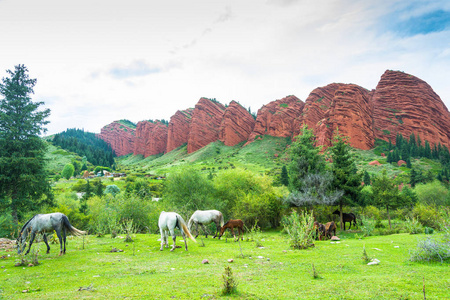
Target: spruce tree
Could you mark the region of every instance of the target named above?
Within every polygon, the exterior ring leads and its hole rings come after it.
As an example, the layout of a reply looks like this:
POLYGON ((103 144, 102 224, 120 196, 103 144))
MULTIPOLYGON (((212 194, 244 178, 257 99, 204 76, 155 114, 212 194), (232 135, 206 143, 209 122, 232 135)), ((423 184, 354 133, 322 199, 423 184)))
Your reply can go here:
POLYGON ((341 190, 344 192, 338 201, 340 213, 340 228, 343 229, 343 223, 342 214, 344 205, 353 205, 358 203, 359 198, 362 187, 361 184, 361 175, 357 173, 355 162, 350 152, 350 146, 348 143, 348 138, 340 135, 338 130, 333 139, 333 145, 330 149, 332 157, 332 172, 334 177, 333 184, 334 188, 341 190))
POLYGON ((47 173, 45 169, 45 161, 44 156, 46 149, 46 143, 38 136, 46 131, 44 126, 48 123, 47 118, 50 113, 50 109, 40 109, 44 102, 33 102, 30 96, 34 93, 33 89, 36 83, 36 79, 31 79, 28 74, 28 69, 23 65, 17 65, 13 71, 7 70, 8 77, 3 77, 0 86, 0 132, 0 210, 11 210, 13 221, 17 224, 20 216, 32 210, 38 209, 41 205, 52 202, 52 195, 47 173))

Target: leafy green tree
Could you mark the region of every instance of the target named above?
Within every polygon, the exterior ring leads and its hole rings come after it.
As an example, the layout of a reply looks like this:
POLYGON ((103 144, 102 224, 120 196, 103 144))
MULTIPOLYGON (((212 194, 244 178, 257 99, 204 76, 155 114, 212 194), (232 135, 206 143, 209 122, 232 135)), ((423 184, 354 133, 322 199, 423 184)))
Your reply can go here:
POLYGON ((75 171, 73 164, 70 163, 65 165, 61 174, 62 174, 62 176, 68 180, 69 179, 74 175, 74 171, 75 171))
POLYGON ((53 198, 47 173, 45 169, 45 159, 46 143, 38 136, 47 130, 43 127, 48 123, 47 118, 50 113, 50 109, 39 109, 45 102, 33 102, 30 95, 34 93, 33 89, 36 83, 36 79, 31 79, 28 74, 28 69, 23 65, 16 65, 13 71, 7 70, 8 77, 3 77, 0 86, 0 94, 2 98, 0 102, 0 209, 10 209, 14 224, 18 224, 19 213, 37 209, 46 203, 51 203, 53 198))
POLYGON ((343 228, 343 220, 342 214, 344 205, 353 205, 358 204, 361 188, 362 190, 361 181, 361 175, 357 173, 357 169, 352 154, 351 156, 350 147, 348 143, 348 138, 340 135, 338 130, 333 138, 333 145, 330 149, 332 160, 332 170, 334 178, 333 185, 335 189, 343 190, 343 196, 338 199, 340 214, 340 228, 343 228))
POLYGON ((380 208, 386 208, 390 229, 391 227, 390 209, 394 209, 399 207, 403 205, 404 198, 400 197, 398 187, 394 183, 392 179, 388 177, 385 168, 381 175, 374 177, 372 182, 373 202, 374 205, 380 208))
POLYGON ((220 209, 217 204, 212 205, 214 200, 212 196, 214 191, 213 183, 197 170, 190 168, 184 168, 182 170, 172 174, 167 179, 164 194, 164 198, 172 207, 177 209, 184 214, 190 213, 198 209, 204 210, 209 209, 220 209))
POLYGON ((102 182, 100 179, 95 179, 97 180, 93 180, 93 190, 94 194, 100 197, 102 196, 104 191, 106 187, 102 182))
POLYGON ((120 189, 117 185, 113 184, 111 185, 106 186, 105 190, 104 191, 105 194, 109 194, 108 193, 113 195, 114 198, 119 192, 120 194, 120 189))

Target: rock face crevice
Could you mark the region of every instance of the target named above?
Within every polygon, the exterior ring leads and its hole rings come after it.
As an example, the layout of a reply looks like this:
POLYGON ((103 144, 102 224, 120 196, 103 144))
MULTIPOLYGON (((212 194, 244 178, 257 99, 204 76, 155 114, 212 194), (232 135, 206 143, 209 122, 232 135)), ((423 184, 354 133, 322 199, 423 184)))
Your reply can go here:
POLYGON ((426 82, 414 76, 401 72, 388 70, 382 76, 375 89, 371 91, 354 84, 333 83, 313 90, 304 102, 294 96, 290 96, 270 102, 259 109, 255 121, 247 110, 234 100, 226 107, 213 99, 201 98, 194 108, 178 111, 171 117, 168 126, 160 122, 142 121, 134 128, 127 123, 116 121, 102 128, 99 137, 109 143, 119 156, 131 153, 147 156, 171 151, 186 143, 188 154, 218 140, 230 147, 247 140, 247 144, 265 135, 281 137, 296 137, 301 131, 302 126, 306 125, 314 131, 317 145, 330 146, 334 134, 338 131, 341 135, 348 136, 350 145, 356 148, 365 150, 373 148, 376 139, 395 142, 396 135, 401 134, 408 139, 412 132, 423 142, 428 141, 430 145, 439 144, 450 148, 450 113, 440 98, 426 82))

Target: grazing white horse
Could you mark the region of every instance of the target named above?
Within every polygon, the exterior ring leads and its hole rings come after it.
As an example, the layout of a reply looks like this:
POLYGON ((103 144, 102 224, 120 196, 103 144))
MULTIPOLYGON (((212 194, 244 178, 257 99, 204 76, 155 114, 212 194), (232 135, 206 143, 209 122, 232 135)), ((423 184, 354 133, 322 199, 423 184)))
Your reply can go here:
POLYGON ((173 241, 173 245, 171 251, 173 251, 176 247, 176 236, 174 230, 175 228, 179 228, 183 237, 185 245, 185 250, 188 251, 186 235, 190 238, 195 242, 196 242, 195 238, 193 237, 188 229, 184 220, 180 215, 174 212, 166 212, 162 211, 160 215, 158 223, 161 235, 161 246, 160 250, 162 251, 164 246, 169 247, 168 242, 168 232, 172 237, 173 241))
POLYGON ((22 228, 17 239, 18 251, 19 255, 25 249, 26 245, 26 240, 29 233, 30 235, 30 242, 28 250, 25 254, 28 254, 36 234, 43 232, 43 239, 47 247, 47 255, 50 250, 45 232, 51 232, 55 231, 59 239, 60 245, 60 255, 65 254, 66 250, 66 230, 70 233, 74 235, 82 235, 86 233, 85 231, 81 231, 72 226, 69 221, 66 215, 56 212, 57 213, 44 214, 40 214, 36 215, 26 222, 22 228))
POLYGON ((196 238, 199 236, 198 227, 199 224, 205 233, 205 236, 207 239, 208 233, 204 225, 207 225, 213 222, 216 224, 216 232, 213 238, 217 236, 221 228, 224 224, 224 220, 223 216, 221 212, 217 210, 208 210, 204 211, 198 210, 193 213, 188 223, 188 228, 192 233, 192 227, 195 223, 195 230, 197 233, 195 237, 196 238))

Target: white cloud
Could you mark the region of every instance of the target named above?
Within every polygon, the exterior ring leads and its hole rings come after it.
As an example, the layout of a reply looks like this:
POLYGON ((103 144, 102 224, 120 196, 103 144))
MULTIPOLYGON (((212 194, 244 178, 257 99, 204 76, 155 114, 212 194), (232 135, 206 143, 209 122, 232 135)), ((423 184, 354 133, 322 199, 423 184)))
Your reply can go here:
POLYGON ((436 10, 450 11, 447 1, 433 1, 431 10, 425 10, 430 1, 379 1, 321 0, 215 1, 204 0, 182 1, 107 1, 5 0, 0 2, 0 39, 2 43, 0 59, 0 76, 5 76, 4 70, 13 68, 15 64, 23 63, 29 68, 31 77, 38 79, 35 91, 36 100, 43 100, 52 111, 48 127, 51 134, 75 127, 99 133, 101 127, 117 119, 128 119, 135 122, 148 119, 169 119, 179 109, 193 107, 201 96, 215 98, 225 104, 234 99, 255 111, 268 102, 292 94, 304 100, 314 88, 333 82, 355 83, 369 89, 375 88, 380 77, 386 69, 398 69, 414 75, 428 82, 450 108, 450 92, 446 78, 450 78, 450 39, 448 30, 405 37, 397 34, 390 26, 397 18, 402 20, 436 10))

